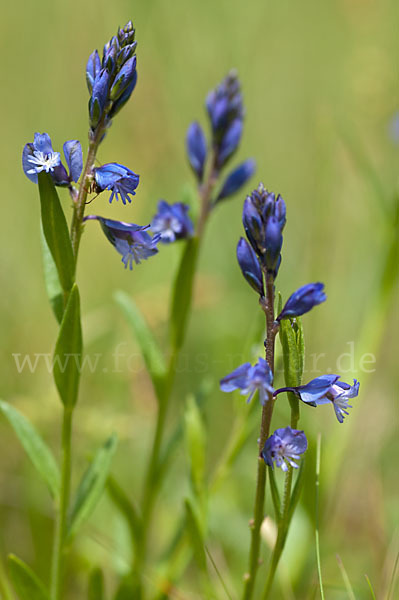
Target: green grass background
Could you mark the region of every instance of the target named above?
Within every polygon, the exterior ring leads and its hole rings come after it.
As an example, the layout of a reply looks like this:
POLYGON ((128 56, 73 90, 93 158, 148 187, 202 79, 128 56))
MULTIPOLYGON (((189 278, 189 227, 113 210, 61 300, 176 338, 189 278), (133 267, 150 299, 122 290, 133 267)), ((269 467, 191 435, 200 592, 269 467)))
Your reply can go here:
MULTIPOLYGON (((66 139, 79 138, 86 149, 88 92, 84 81, 87 56, 131 17, 137 29, 139 82, 130 102, 116 118, 99 152, 99 161, 124 163, 142 176, 131 206, 109 205, 105 193, 90 206, 90 212, 137 223, 148 223, 160 198, 176 202, 193 182, 183 148, 186 128, 195 117, 207 128, 204 98, 232 66, 239 71, 246 110, 244 137, 235 161, 255 156, 258 169, 246 192, 260 181, 286 199, 288 217, 278 284, 284 298, 305 282, 322 280, 329 300, 303 319, 307 351, 306 378, 313 376, 311 354, 322 354, 317 366, 320 371, 346 369, 344 380, 356 376, 361 380, 360 395, 344 425, 338 425, 330 408, 303 409, 300 424, 310 438, 305 489, 286 552, 276 598, 317 598, 314 541, 314 459, 316 435, 322 432, 321 509, 321 561, 328 599, 348 598, 335 555, 341 557, 358 598, 370 598, 364 574, 370 577, 378 598, 385 598, 398 548, 397 490, 398 426, 397 397, 397 249, 398 142, 393 139, 389 124, 398 108, 399 5, 393 0, 340 0, 289 2, 218 0, 55 2, 16 2, 3 5, 1 22, 2 122, 0 161, 2 174, 1 291, 1 394, 32 420, 57 452, 61 409, 52 380, 43 365, 33 373, 17 371, 13 353, 51 353, 58 328, 48 306, 43 282, 39 234, 38 189, 25 178, 20 167, 22 147, 36 131, 49 133, 57 150, 66 139), (359 357, 366 353, 377 356, 374 373, 359 372, 359 357), (337 356, 349 351, 353 341, 356 358, 354 366, 347 357, 337 366, 337 356)), ((138 496, 154 423, 155 400, 135 342, 113 299, 114 290, 122 289, 133 295, 165 348, 170 288, 180 253, 180 246, 163 247, 159 255, 129 273, 95 224, 89 224, 84 234, 78 276, 81 289, 86 352, 102 354, 98 371, 84 374, 74 430, 75 475, 80 473, 98 444, 113 430, 121 438, 113 470, 133 498, 138 496), (121 342, 120 352, 133 357, 128 365, 122 356, 120 373, 114 373, 114 351, 121 342)), ((179 371, 170 426, 180 418, 187 393, 206 383, 210 390, 203 404, 208 431, 209 471, 222 454, 234 417, 245 401, 218 391, 218 379, 249 357, 243 352, 258 321, 257 299, 240 275, 234 249, 240 235, 243 192, 212 214, 200 261, 192 319, 179 371)), ((0 551, 19 555, 47 579, 50 556, 52 504, 5 420, 0 418, 0 551)), ((256 467, 256 428, 235 465, 210 501, 209 548, 235 598, 246 566, 256 467)), ((105 566, 109 591, 131 560, 125 530, 105 498, 75 544, 68 579, 68 599, 84 598, 88 568, 96 564, 105 566)), ((170 477, 162 489, 153 538, 153 556, 159 556, 181 510, 188 470, 183 445, 175 455, 170 477)), ((196 570, 190 567, 179 587, 180 598, 201 598, 196 570)), ((288 405, 282 400, 276 412, 275 427, 288 423, 288 405)), ((150 590, 156 575, 150 567, 146 576, 150 590)), ((69 211, 69 197, 61 190, 64 208, 69 211)))

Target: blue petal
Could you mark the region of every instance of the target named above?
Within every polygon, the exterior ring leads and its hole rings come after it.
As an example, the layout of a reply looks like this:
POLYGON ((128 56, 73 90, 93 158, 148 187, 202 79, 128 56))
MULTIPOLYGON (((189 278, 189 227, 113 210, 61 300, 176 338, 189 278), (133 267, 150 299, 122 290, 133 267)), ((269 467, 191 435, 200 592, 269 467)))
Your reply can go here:
POLYGON ((46 133, 40 134, 35 132, 34 136, 34 140, 33 144, 35 149, 45 154, 49 154, 53 153, 53 150, 51 140, 48 134, 46 133))
POLYGON ((25 174, 32 182, 37 184, 38 180, 38 176, 37 173, 27 173, 32 170, 32 164, 28 160, 29 157, 33 156, 34 148, 33 143, 27 143, 24 147, 22 157, 22 167, 25 174))
POLYGON ((109 117, 112 118, 117 114, 126 103, 129 99, 136 85, 137 81, 137 70, 135 70, 131 81, 129 85, 118 99, 112 103, 112 106, 109 112, 109 117))
POLYGON ((263 278, 262 271, 257 256, 245 239, 241 238, 240 239, 237 246, 237 259, 243 275, 252 288, 262 296, 264 295, 263 278))
POLYGON ((119 72, 111 88, 110 93, 110 98, 114 101, 118 99, 129 86, 133 79, 136 66, 136 56, 132 56, 123 66, 119 72))
POLYGON ((311 283, 303 286, 294 292, 287 301, 281 313, 277 318, 278 321, 284 318, 300 316, 311 310, 315 306, 325 301, 326 300, 326 296, 324 292, 324 284, 320 283, 311 283))
POLYGON ((220 389, 225 392, 231 392, 237 389, 244 389, 247 384, 247 378, 248 372, 251 368, 251 364, 247 362, 237 368, 229 374, 220 380, 220 389))
POLYGON ((269 270, 275 270, 282 246, 283 241, 282 230, 281 226, 277 218, 270 216, 267 220, 265 230, 265 239, 264 244, 266 249, 265 262, 266 265, 269 270))
POLYGON ((83 168, 83 158, 81 145, 78 140, 69 140, 63 144, 63 149, 69 172, 72 181, 76 182, 78 181, 83 168))
POLYGON ((221 142, 217 160, 219 167, 222 167, 233 154, 236 150, 239 144, 242 135, 243 125, 242 119, 235 119, 229 127, 221 142))
POLYGON ((229 174, 226 179, 222 186, 221 190, 218 195, 216 201, 217 202, 232 195, 238 191, 249 179, 253 174, 255 170, 256 165, 254 159, 248 159, 229 174))
POLYGON ((331 386, 335 384, 339 380, 339 375, 333 374, 327 374, 311 380, 308 384, 296 388, 302 401, 306 403, 313 403, 314 405, 318 405, 329 402, 325 397, 331 386))
POLYGON ((89 91, 91 94, 94 84, 97 75, 101 69, 101 62, 97 50, 95 50, 90 56, 87 63, 86 68, 86 80, 89 91))
POLYGON ((199 181, 202 181, 205 162, 207 154, 207 145, 205 136, 201 127, 198 122, 193 122, 188 129, 186 137, 186 145, 188 158, 191 166, 198 177, 199 181))

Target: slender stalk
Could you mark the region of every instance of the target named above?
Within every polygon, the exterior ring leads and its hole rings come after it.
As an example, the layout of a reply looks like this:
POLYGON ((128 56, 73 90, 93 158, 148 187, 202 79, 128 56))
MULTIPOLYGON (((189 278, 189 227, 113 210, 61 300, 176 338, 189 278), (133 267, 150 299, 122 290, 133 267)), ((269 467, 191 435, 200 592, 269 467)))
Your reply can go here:
MULTIPOLYGON (((62 452, 62 466, 59 505, 54 536, 53 560, 51 578, 51 600, 61 600, 62 583, 64 572, 65 545, 67 532, 67 519, 70 495, 71 469, 71 444, 73 407, 64 407, 61 444, 62 452)), ((74 203, 74 209, 70 234, 72 247, 75 258, 75 270, 76 268, 86 202, 98 147, 104 133, 104 122, 102 118, 95 132, 90 134, 89 148, 78 192, 74 188, 70 188, 70 193, 74 203)), ((63 298, 66 304, 67 298, 63 298)))
MULTIPOLYGON (((257 479, 254 510, 254 515, 251 525, 251 541, 248 573, 245 576, 245 581, 243 595, 243 600, 250 600, 253 595, 256 575, 259 564, 260 536, 260 530, 264 515, 265 490, 266 482, 266 464, 260 455, 266 440, 269 434, 274 404, 274 399, 271 393, 267 402, 263 407, 259 440, 259 449, 257 479)), ((266 359, 273 374, 274 372, 274 358, 275 338, 277 331, 274 319, 274 280, 272 276, 266 273, 266 298, 261 304, 266 316, 266 340, 265 345, 266 355, 266 359)))
POLYGON ((70 491, 71 465, 71 445, 72 423, 72 408, 65 408, 64 411, 62 427, 62 465, 59 507, 55 531, 51 585, 51 600, 59 600, 61 597, 61 592, 64 567, 65 543, 67 528, 67 515, 69 503, 70 491))
MULTIPOLYGON (((172 349, 163 394, 158 405, 157 419, 150 457, 146 473, 142 502, 142 516, 141 527, 133 564, 133 578, 135 593, 135 598, 139 599, 143 596, 142 585, 142 571, 146 558, 149 532, 152 515, 160 483, 158 475, 160 455, 166 422, 169 409, 175 375, 175 369, 180 350, 172 349)), ((212 193, 218 178, 214 154, 211 158, 211 163, 208 177, 199 189, 199 194, 201 205, 201 210, 197 225, 196 234, 200 245, 208 218, 212 208, 212 193)), ((196 269, 197 260, 192 268, 196 269)))
POLYGON ((74 207, 74 211, 72 220, 70 237, 75 258, 75 262, 77 259, 82 231, 82 226, 84 215, 87 197, 89 191, 92 174, 98 148, 104 134, 104 116, 96 128, 95 132, 90 134, 89 139, 89 144, 87 157, 74 207))
MULTIPOLYGON (((290 512, 291 494, 293 474, 293 468, 289 466, 285 476, 284 489, 282 504, 281 518, 278 525, 278 530, 277 539, 274 547, 267 578, 263 594, 263 600, 267 600, 269 596, 273 583, 278 564, 284 548, 287 536, 291 518, 290 512)), ((299 411, 296 405, 291 405, 291 428, 296 429, 299 418, 299 411)), ((286 388, 289 390, 292 388, 286 388)))

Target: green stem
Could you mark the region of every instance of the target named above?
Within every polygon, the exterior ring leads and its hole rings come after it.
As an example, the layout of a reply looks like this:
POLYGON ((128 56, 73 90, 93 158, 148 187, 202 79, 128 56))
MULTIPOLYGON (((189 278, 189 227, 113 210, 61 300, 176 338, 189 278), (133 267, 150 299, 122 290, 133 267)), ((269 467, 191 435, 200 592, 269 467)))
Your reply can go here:
POLYGON ((88 152, 87 157, 74 207, 70 236, 76 262, 77 260, 82 231, 82 227, 87 197, 90 187, 90 183, 92 179, 92 174, 99 145, 104 134, 104 116, 96 128, 95 132, 90 134, 88 152))
MULTIPOLYGON (((138 600, 143 597, 142 584, 142 571, 146 560, 149 530, 151 525, 152 514, 160 484, 159 465, 162 443, 172 392, 175 375, 175 369, 180 349, 172 349, 167 376, 165 381, 163 394, 159 401, 157 419, 151 452, 146 473, 142 503, 142 518, 140 532, 135 554, 133 568, 133 583, 135 596, 138 600)), ((199 193, 201 204, 201 210, 196 229, 196 234, 198 241, 197 259, 193 266, 194 270, 198 262, 199 249, 209 215, 212 209, 212 203, 211 199, 214 187, 217 182, 218 174, 215 164, 215 155, 211 159, 211 164, 208 178, 199 189, 199 193)), ((192 277, 192 286, 196 278, 192 277)))
MULTIPOLYGON (((65 546, 67 531, 67 517, 69 505, 71 473, 71 443, 73 407, 68 408, 64 407, 62 430, 62 462, 61 485, 58 511, 54 537, 53 560, 51 578, 51 600, 60 600, 61 596, 62 582, 64 570, 65 546)), ((69 189, 74 202, 74 210, 72 219, 70 237, 75 260, 75 270, 77 262, 79 246, 82 233, 82 228, 87 196, 89 191, 97 150, 104 133, 104 121, 101 120, 95 132, 91 132, 87 157, 78 192, 69 189)), ((68 298, 64 298, 65 303, 68 298)))
MULTIPOLYGON (((245 576, 245 581, 243 595, 243 600, 250 600, 253 595, 256 576, 259 564, 260 538, 260 532, 261 526, 264 516, 264 511, 266 480, 267 475, 265 462, 260 456, 269 433, 274 404, 274 399, 271 393, 268 400, 263 407, 259 440, 259 448, 257 478, 254 511, 254 516, 251 522, 251 540, 248 572, 245 576)), ((266 298, 261 300, 261 304, 266 316, 266 359, 273 374, 274 372, 274 358, 275 338, 277 331, 274 320, 274 278, 270 275, 266 273, 266 298)))
MULTIPOLYGON (((281 518, 278 524, 278 530, 277 539, 274 547, 264 591, 263 600, 267 600, 269 596, 273 583, 278 564, 284 548, 287 536, 291 518, 290 509, 291 493, 293 473, 293 468, 289 466, 285 476, 284 488, 284 492, 282 504, 281 518)), ((296 429, 299 418, 299 409, 296 402, 291 403, 291 428, 296 429)))
POLYGON ((72 408, 65 408, 64 411, 62 429, 62 467, 59 506, 55 530, 52 571, 51 586, 51 600, 60 600, 61 596, 62 581, 64 572, 65 542, 67 531, 67 517, 70 493, 71 465, 71 445, 72 423, 72 408))

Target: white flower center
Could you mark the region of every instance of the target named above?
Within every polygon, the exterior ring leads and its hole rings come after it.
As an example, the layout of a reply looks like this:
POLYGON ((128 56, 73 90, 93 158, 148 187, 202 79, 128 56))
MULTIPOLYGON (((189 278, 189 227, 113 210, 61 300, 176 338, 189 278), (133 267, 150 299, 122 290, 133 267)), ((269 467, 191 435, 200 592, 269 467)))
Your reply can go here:
POLYGON ((34 151, 33 155, 28 157, 28 162, 35 166, 26 173, 32 174, 39 173, 43 171, 47 173, 52 172, 56 166, 60 165, 60 153, 56 152, 45 154, 40 151, 34 151))

